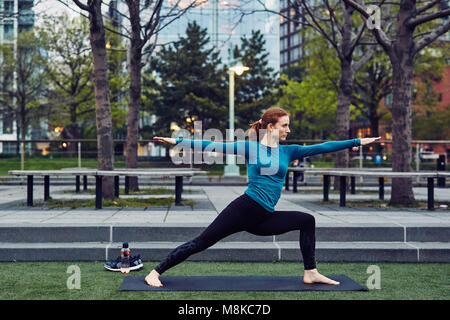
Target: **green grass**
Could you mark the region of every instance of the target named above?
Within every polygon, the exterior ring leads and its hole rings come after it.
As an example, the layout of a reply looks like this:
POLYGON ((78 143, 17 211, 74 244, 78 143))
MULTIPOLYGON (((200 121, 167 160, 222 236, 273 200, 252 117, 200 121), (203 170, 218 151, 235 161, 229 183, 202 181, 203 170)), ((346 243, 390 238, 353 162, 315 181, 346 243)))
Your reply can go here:
MULTIPOLYGON (((58 158, 48 159, 40 157, 31 157, 25 158, 24 165, 24 170, 56 170, 66 168, 71 168, 78 167, 78 162, 77 158, 58 158)), ((0 176, 8 176, 8 170, 21 170, 20 158, 0 158, 0 176)), ((82 159, 82 167, 97 168, 97 159, 82 159)))
MULTIPOLYGON (((23 300, 37 299, 41 300, 54 299, 64 300, 73 299, 91 300, 95 299, 102 300, 118 299, 131 300, 149 299, 154 300, 178 300, 182 299, 203 300, 227 300, 231 299, 244 300, 260 299, 265 300, 380 300, 448 300, 450 296, 450 286, 448 280, 450 276, 449 264, 432 263, 428 264, 372 263, 318 263, 318 269, 323 274, 344 274, 366 287, 366 283, 371 274, 366 273, 369 265, 375 264, 380 268, 381 289, 374 289, 364 292, 159 292, 122 292, 118 290, 125 276, 120 273, 104 271, 102 262, 0 262, 0 276, 2 284, 0 299, 23 300), (67 280, 72 274, 66 272, 71 264, 80 267, 81 289, 67 289, 67 280)), ((185 262, 167 271, 163 276, 188 275, 282 275, 287 276, 302 275, 302 264, 290 262, 258 263, 247 263, 185 262)), ((130 274, 144 276, 158 263, 154 262, 144 262, 144 270, 130 274)))
MULTIPOLYGON (((26 157, 24 163, 24 170, 56 170, 66 168, 74 168, 78 167, 78 159, 73 157, 48 158, 38 157, 26 157)), ((8 171, 13 170, 21 170, 20 157, 9 157, 7 158, 0 158, 0 176, 8 176, 8 171)), ((224 164, 206 164, 202 165, 196 165, 195 168, 198 168, 207 172, 207 176, 212 176, 223 175, 224 169, 224 164)), ((150 168, 167 167, 167 163, 151 162, 138 162, 138 168, 150 168)), ((83 158, 80 165, 84 168, 98 168, 97 159, 83 158)), ((114 163, 114 168, 125 168, 125 162, 116 160, 114 163)), ((244 176, 246 175, 246 165, 239 165, 240 169, 240 174, 244 176)))
MULTIPOLYGON (((175 190, 172 188, 164 188, 160 187, 162 188, 142 188, 138 191, 134 191, 130 190, 129 191, 128 195, 162 195, 171 194, 169 195, 175 194, 175 190)), ((89 189, 87 190, 81 190, 78 194, 86 194, 95 195, 96 191, 93 189, 89 189)), ((76 195, 77 193, 75 191, 71 190, 65 190, 62 192, 66 194, 68 193, 76 195)), ((124 188, 120 188, 119 193, 119 195, 125 195, 125 190, 124 188)), ((192 193, 192 191, 190 190, 184 190, 183 193, 192 193)))
MULTIPOLYGON (((102 200, 102 207, 141 207, 160 206, 168 208, 174 204, 175 198, 173 197, 166 197, 164 198, 117 198, 114 200, 102 200)), ((35 207, 38 206, 44 206, 50 208, 69 208, 73 209, 81 207, 95 207, 95 199, 89 200, 82 200, 78 199, 70 200, 60 200, 50 199, 46 202, 39 202, 35 203, 35 207)), ((192 206, 196 203, 192 200, 187 200, 185 199, 181 201, 181 205, 192 206)))

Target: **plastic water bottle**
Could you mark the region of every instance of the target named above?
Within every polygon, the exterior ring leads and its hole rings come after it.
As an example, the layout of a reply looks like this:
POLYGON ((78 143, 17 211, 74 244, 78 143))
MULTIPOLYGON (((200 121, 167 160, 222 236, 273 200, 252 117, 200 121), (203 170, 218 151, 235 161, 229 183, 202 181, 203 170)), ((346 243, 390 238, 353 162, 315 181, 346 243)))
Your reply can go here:
POLYGON ((121 251, 121 272, 124 273, 129 273, 130 271, 130 251, 129 246, 127 242, 124 242, 121 251))

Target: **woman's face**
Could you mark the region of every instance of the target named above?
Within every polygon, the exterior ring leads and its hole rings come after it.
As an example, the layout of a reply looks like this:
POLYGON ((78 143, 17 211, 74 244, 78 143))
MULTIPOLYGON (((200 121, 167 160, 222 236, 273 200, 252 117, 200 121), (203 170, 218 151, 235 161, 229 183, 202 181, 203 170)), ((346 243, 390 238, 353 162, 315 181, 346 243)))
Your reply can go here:
POLYGON ((278 137, 280 141, 285 141, 288 134, 289 132, 290 134, 289 123, 289 116, 284 116, 279 118, 278 122, 274 125, 270 124, 268 125, 268 129, 271 130, 272 137, 276 137, 278 132, 278 137))

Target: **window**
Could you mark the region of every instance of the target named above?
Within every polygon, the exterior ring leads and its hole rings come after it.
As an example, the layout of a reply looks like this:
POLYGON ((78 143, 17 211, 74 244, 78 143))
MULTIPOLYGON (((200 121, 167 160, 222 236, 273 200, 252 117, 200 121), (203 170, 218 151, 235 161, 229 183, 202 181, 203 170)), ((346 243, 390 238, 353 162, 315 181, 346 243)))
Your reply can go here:
POLYGON ((11 22, 5 22, 4 26, 4 34, 3 39, 6 40, 13 40, 14 38, 14 24, 11 22))
POLYGON ((285 23, 281 25, 280 30, 280 36, 284 36, 287 35, 288 31, 287 29, 288 25, 288 23, 285 23))
POLYGON ((294 46, 300 44, 300 34, 296 33, 296 34, 291 35, 291 46, 294 46))
POLYGON ((296 48, 294 48, 291 52, 291 61, 300 59, 300 48, 298 47, 296 48))
POLYGON ((385 98, 385 105, 389 106, 392 105, 392 100, 393 98, 392 93, 389 93, 385 98))
POLYGON ((370 128, 358 128, 357 131, 357 137, 360 138, 369 137, 371 136, 371 132, 370 128))
POLYGON ((288 38, 284 38, 280 40, 280 50, 284 50, 288 48, 288 38))
POLYGON ((2 120, 3 124, 2 128, 3 134, 12 134, 13 132, 13 121, 11 117, 7 117, 3 119, 2 120))
POLYGON ((4 1, 4 6, 3 10, 6 15, 11 14, 15 13, 14 12, 14 1, 4 1))

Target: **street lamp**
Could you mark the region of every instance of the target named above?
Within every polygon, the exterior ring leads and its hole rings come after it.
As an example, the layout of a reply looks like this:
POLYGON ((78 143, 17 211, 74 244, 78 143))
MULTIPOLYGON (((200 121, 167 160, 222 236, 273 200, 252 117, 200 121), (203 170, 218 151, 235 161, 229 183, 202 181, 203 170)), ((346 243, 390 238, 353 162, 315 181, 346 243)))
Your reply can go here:
MULTIPOLYGON (((228 141, 233 142, 234 140, 234 74, 241 76, 244 72, 249 70, 249 67, 243 66, 241 62, 238 62, 237 64, 229 68, 229 132, 228 141)), ((239 168, 235 162, 235 156, 227 154, 227 163, 224 168, 224 176, 239 176, 239 168)))

